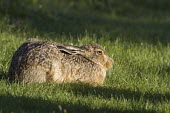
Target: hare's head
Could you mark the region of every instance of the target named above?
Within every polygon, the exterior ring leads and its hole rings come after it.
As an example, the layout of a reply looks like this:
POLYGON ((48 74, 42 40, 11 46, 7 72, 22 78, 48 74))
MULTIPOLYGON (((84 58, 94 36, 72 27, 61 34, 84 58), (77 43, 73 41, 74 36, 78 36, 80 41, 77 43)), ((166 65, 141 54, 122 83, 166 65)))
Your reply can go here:
POLYGON ((84 52, 84 56, 90 60, 91 60, 96 63, 101 65, 107 69, 111 68, 113 63, 113 62, 112 58, 108 56, 107 52, 100 46, 96 44, 88 44, 90 45, 86 45, 80 46, 85 50, 84 52))
POLYGON ((112 67, 113 62, 112 58, 108 56, 107 52, 100 46, 96 44, 86 44, 88 45, 83 45, 79 47, 77 46, 63 45, 65 46, 58 46, 58 47, 60 50, 61 51, 68 54, 73 55, 80 55, 84 57, 89 60, 90 60, 95 63, 100 65, 106 69, 106 70, 112 67))

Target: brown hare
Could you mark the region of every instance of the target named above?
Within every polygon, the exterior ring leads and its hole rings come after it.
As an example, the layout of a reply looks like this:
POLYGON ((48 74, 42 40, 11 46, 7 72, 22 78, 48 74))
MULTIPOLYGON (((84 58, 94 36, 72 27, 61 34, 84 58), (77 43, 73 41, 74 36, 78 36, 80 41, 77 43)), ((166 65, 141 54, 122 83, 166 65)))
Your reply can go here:
POLYGON ((10 81, 21 81, 27 83, 37 82, 39 83, 51 81, 58 83, 75 83, 79 82, 97 85, 102 85, 106 76, 106 71, 110 68, 112 67, 113 61, 102 47, 96 44, 91 44, 79 46, 76 46, 60 44, 54 42, 44 41, 37 40, 31 39, 22 44, 14 54, 12 58, 12 59, 9 70, 8 75, 10 81))

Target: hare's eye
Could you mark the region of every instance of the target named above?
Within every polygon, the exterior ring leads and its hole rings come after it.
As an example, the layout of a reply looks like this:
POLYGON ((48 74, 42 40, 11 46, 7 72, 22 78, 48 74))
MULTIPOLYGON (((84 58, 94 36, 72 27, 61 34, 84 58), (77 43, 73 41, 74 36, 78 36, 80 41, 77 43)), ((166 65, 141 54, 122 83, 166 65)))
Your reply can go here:
POLYGON ((97 51, 97 54, 100 55, 102 54, 102 51, 97 51))

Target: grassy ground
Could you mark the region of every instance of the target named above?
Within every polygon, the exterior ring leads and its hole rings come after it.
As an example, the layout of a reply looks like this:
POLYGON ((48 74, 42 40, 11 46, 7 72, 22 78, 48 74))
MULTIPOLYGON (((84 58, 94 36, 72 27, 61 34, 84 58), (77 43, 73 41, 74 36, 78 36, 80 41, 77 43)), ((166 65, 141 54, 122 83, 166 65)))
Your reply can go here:
MULTIPOLYGON (((35 0, 31 2, 25 0, 25 2, 17 2, 13 4, 11 9, 4 9, 0 7, 0 79, 0 112, 4 113, 9 112, 20 113, 18 112, 29 113, 44 113, 53 113, 57 112, 62 113, 85 113, 89 112, 100 113, 108 113, 112 112, 121 113, 170 113, 170 31, 169 33, 170 25, 170 17, 169 13, 170 9, 167 4, 170 4, 169 0, 155 1, 150 0, 143 2, 133 0, 125 2, 121 0, 116 0, 107 7, 99 2, 93 4, 88 1, 87 3, 80 0, 78 3, 71 0, 72 1, 59 2, 59 0, 53 1, 35 0), (80 84, 64 84, 60 85, 51 83, 35 84, 8 84, 5 79, 7 74, 11 58, 15 50, 28 38, 32 38, 32 37, 64 43, 79 45, 86 43, 99 43, 105 48, 115 61, 115 63, 112 69, 108 71, 106 80, 104 86, 96 87, 80 84)), ((0 2, 0 6, 2 6, 3 2, 0 2)))

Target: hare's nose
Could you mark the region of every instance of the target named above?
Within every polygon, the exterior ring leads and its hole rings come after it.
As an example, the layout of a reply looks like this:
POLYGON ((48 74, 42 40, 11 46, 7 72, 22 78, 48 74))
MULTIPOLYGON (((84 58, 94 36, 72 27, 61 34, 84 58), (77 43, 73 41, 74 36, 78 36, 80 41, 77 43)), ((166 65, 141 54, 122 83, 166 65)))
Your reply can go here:
POLYGON ((108 58, 110 63, 114 64, 114 60, 113 59, 109 57, 110 58, 108 58))
POLYGON ((114 61, 113 59, 107 56, 106 68, 108 68, 106 69, 112 68, 114 61))

